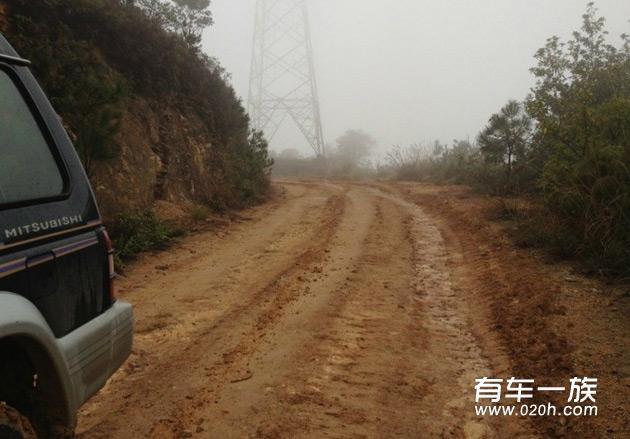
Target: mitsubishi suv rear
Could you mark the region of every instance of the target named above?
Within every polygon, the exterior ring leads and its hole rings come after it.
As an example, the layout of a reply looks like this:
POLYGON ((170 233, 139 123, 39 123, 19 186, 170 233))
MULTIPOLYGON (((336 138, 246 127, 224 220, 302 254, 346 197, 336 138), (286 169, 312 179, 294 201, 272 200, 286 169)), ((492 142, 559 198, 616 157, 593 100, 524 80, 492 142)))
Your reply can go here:
POLYGON ((133 318, 131 305, 115 300, 113 284, 114 272, 111 242, 102 224, 96 202, 82 165, 57 115, 29 70, 29 62, 20 58, 0 34, 0 437, 66 437, 72 435, 78 410, 87 399, 98 391, 127 358, 132 348, 133 318))

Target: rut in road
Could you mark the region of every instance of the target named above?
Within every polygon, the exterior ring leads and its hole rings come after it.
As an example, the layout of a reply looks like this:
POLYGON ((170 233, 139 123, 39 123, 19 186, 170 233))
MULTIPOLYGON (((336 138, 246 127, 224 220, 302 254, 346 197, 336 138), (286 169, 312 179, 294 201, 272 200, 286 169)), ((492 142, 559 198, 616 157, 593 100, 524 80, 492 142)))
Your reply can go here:
POLYGON ((456 273, 458 255, 449 253, 438 229, 421 209, 388 192, 365 185, 282 183, 286 195, 251 212, 251 220, 232 227, 223 235, 206 233, 185 239, 179 248, 155 260, 147 257, 134 268, 124 283, 122 297, 135 304, 138 322, 135 351, 127 365, 82 412, 79 429, 80 437, 236 437, 489 437, 506 434, 530 436, 528 424, 503 420, 501 426, 489 425, 474 417, 473 379, 492 374, 488 355, 501 355, 500 349, 488 353, 475 335, 475 321, 483 318, 458 286, 456 273))

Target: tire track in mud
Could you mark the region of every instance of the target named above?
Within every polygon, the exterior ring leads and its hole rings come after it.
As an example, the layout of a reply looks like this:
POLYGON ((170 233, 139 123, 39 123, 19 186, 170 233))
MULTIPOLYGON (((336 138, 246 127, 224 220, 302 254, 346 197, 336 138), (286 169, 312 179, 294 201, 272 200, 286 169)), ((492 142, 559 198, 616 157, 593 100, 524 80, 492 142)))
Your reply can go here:
MULTIPOLYGON (((291 287, 291 283, 310 265, 322 262, 328 244, 338 227, 345 210, 345 195, 331 197, 324 209, 324 219, 312 240, 308 242, 309 247, 302 251, 288 267, 277 275, 271 282, 264 286, 245 304, 234 309, 211 326, 203 330, 198 336, 215 335, 220 332, 231 336, 242 328, 240 340, 234 345, 226 349, 222 348, 220 360, 214 360, 206 375, 212 386, 206 386, 207 382, 199 382, 193 389, 194 396, 187 397, 168 418, 173 421, 160 424, 150 433, 157 437, 162 426, 168 425, 167 431, 180 435, 186 435, 192 425, 202 425, 206 418, 193 416, 197 412, 205 412, 203 408, 219 404, 222 389, 227 385, 251 379, 250 361, 252 354, 259 349, 269 330, 284 313, 287 306, 299 296, 299 291, 291 287)), ((200 358, 190 359, 200 364, 208 364, 209 359, 205 355, 200 358)))
POLYGON ((380 188, 376 190, 408 211, 408 237, 413 249, 413 262, 416 278, 414 285, 415 298, 422 310, 422 324, 426 331, 426 350, 420 361, 431 385, 420 404, 423 415, 421 422, 423 434, 432 437, 492 438, 512 436, 519 437, 537 437, 527 419, 499 418, 477 418, 474 408, 474 384, 476 378, 497 376, 506 373, 508 355, 494 334, 489 333, 488 317, 489 309, 469 289, 468 279, 459 273, 466 262, 453 236, 445 237, 437 222, 420 207, 403 199, 389 188, 380 188))
POLYGON ((494 435, 483 419, 476 419, 473 404, 473 387, 476 378, 492 375, 487 361, 470 329, 470 311, 465 298, 461 296, 454 285, 451 273, 449 257, 441 234, 430 219, 416 206, 402 204, 409 213, 408 234, 413 250, 413 263, 416 276, 414 286, 415 299, 422 310, 422 323, 427 332, 426 353, 420 361, 423 370, 428 371, 427 378, 430 385, 420 403, 423 416, 421 422, 423 432, 429 436, 442 437, 489 437, 494 435))
MULTIPOLYGON (((327 331, 334 323, 339 309, 351 295, 349 290, 365 259, 365 247, 373 239, 375 231, 382 227, 380 207, 371 205, 362 192, 350 191, 350 211, 330 243, 328 260, 322 266, 314 267, 316 273, 322 273, 324 277, 296 302, 278 329, 271 351, 265 352, 256 360, 263 368, 262 379, 244 386, 232 395, 230 404, 241 405, 224 424, 223 428, 212 432, 222 437, 294 437, 312 429, 311 424, 317 424, 316 413, 307 410, 307 414, 300 410, 303 406, 324 394, 313 394, 314 384, 306 379, 304 374, 312 364, 318 364, 326 357, 319 353, 319 346, 329 338, 327 331)), ((332 362, 345 361, 336 356, 332 362)))
MULTIPOLYGON (((260 333, 258 325, 253 327, 255 342, 247 352, 237 351, 239 355, 240 370, 246 369, 245 380, 223 379, 215 408, 208 409, 207 405, 194 410, 198 421, 211 417, 208 427, 210 434, 217 437, 243 437, 256 434, 259 426, 253 419, 268 418, 267 408, 275 403, 267 398, 273 394, 272 389, 281 385, 274 381, 287 371, 298 367, 302 358, 295 355, 316 332, 315 328, 327 319, 323 315, 330 301, 344 284, 355 263, 355 259, 361 254, 362 239, 372 222, 371 207, 367 207, 359 194, 346 194, 346 207, 343 214, 338 214, 336 227, 331 235, 321 237, 325 245, 315 246, 318 257, 308 258, 283 275, 275 291, 279 296, 280 304, 276 303, 272 310, 276 317, 270 326, 271 330, 260 333), (290 297, 287 302, 281 297, 290 297)), ((288 425, 282 427, 286 432, 288 425)))
MULTIPOLYGON (((392 418, 402 420, 394 413, 401 406, 389 407, 383 403, 383 390, 388 389, 398 393, 407 393, 413 399, 414 389, 423 384, 402 371, 399 359, 404 355, 407 346, 401 340, 413 333, 418 336, 417 325, 407 326, 407 320, 402 316, 406 303, 404 292, 410 280, 410 272, 406 260, 410 255, 409 246, 405 246, 403 234, 396 220, 397 213, 391 207, 370 196, 370 201, 375 207, 375 218, 362 247, 362 251, 343 290, 333 296, 326 313, 326 321, 321 324, 312 342, 305 345, 298 356, 308 360, 286 374, 285 381, 288 385, 276 388, 273 398, 279 403, 268 422, 262 424, 257 433, 259 437, 320 437, 330 435, 337 437, 392 437, 392 428, 382 428, 392 418), (397 380, 398 373, 405 375, 407 381, 397 380), (392 379, 398 382, 391 386, 392 379)), ((412 337, 412 344, 422 345, 422 336, 412 337)))

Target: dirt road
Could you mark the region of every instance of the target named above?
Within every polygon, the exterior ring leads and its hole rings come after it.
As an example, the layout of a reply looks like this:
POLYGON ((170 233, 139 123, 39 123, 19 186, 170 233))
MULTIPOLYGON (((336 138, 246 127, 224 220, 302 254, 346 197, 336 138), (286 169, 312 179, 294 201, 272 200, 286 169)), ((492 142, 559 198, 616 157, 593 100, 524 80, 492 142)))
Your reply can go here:
MULTIPOLYGON (((482 253, 489 251, 452 228, 454 219, 438 214, 442 200, 431 198, 429 207, 424 207, 420 194, 405 186, 280 182, 274 201, 246 212, 244 218, 234 224, 185 238, 172 250, 140 259, 120 282, 120 297, 135 304, 137 327, 134 351, 128 363, 82 411, 78 430, 80 438, 160 438, 183 437, 215 438, 312 438, 534 437, 585 428, 566 421, 537 425, 526 418, 478 418, 474 411, 474 379, 485 376, 508 377, 515 373, 538 373, 536 358, 530 363, 516 361, 518 352, 530 360, 529 343, 519 351, 501 322, 499 299, 491 294, 506 287, 499 275, 502 253, 495 264, 482 253)), ((548 326, 532 326, 546 340, 538 347, 545 378, 568 377, 575 365, 571 347, 548 326)), ((619 399, 629 395, 623 370, 616 383, 626 386, 619 399)), ((621 413, 614 426, 627 427, 627 414, 621 413)), ((622 324, 617 335, 620 344, 629 332, 622 324)), ((622 365, 626 359, 614 357, 622 365)))

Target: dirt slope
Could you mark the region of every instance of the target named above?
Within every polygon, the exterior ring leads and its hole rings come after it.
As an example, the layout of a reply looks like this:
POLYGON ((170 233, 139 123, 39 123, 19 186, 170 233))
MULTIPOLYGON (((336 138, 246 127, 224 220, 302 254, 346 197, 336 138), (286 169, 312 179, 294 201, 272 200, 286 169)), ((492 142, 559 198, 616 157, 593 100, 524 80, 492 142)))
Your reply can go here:
MULTIPOLYGON (((475 418, 473 380, 483 376, 509 377, 517 371, 538 379, 540 370, 554 369, 564 380, 573 369, 570 345, 559 336, 539 345, 540 368, 530 368, 528 341, 512 342, 498 318, 508 296, 493 293, 495 287, 504 292, 500 279, 514 276, 485 256, 474 238, 475 228, 458 227, 458 217, 441 211, 444 200, 438 189, 412 186, 279 182, 282 194, 269 204, 250 210, 244 220, 225 228, 187 238, 172 251, 143 257, 122 281, 120 297, 136 305, 137 332, 133 356, 107 387, 82 410, 78 432, 80 438, 188 437, 211 438, 304 438, 534 437, 560 435, 567 431, 599 431, 600 425, 531 422, 526 418, 475 418)), ((614 428, 627 428, 627 414, 617 419, 614 428)), ((553 332, 546 322, 538 328, 545 337, 553 332)), ((617 326, 620 337, 627 335, 627 326, 617 326)), ((628 395, 627 381, 620 398, 628 395)), ((615 353, 619 345, 607 345, 615 353)))

